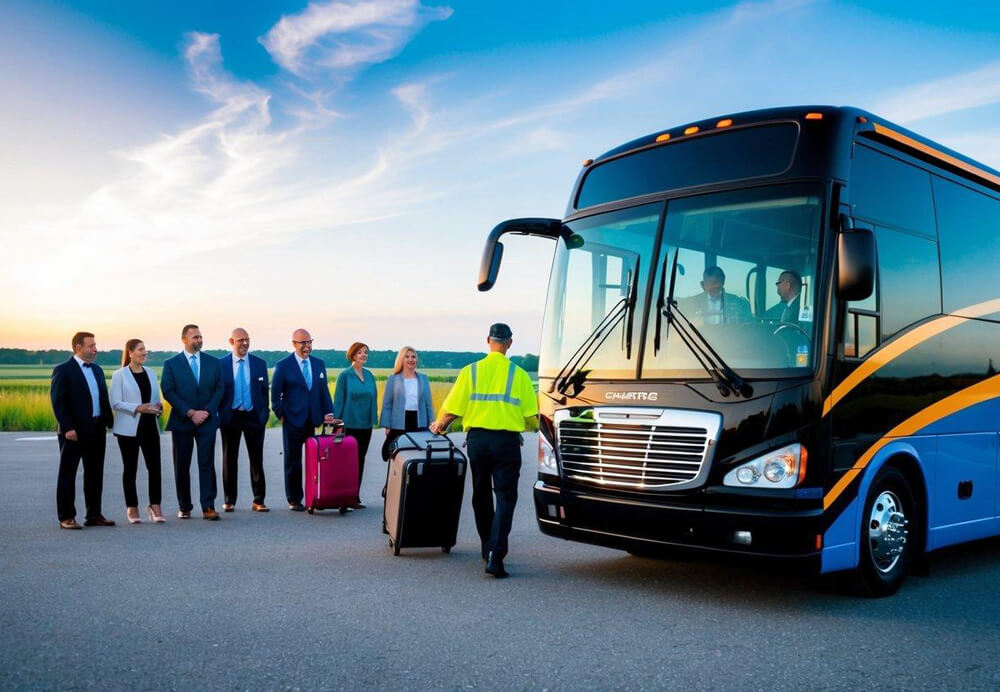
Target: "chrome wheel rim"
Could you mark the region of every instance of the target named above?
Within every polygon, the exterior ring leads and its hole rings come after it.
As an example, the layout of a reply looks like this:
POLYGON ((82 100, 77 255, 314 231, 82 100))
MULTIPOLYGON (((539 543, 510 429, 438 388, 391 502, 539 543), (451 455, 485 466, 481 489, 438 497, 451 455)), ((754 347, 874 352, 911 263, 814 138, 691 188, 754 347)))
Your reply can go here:
POLYGON ((904 507, 897 494, 885 489, 876 498, 872 505, 868 523, 868 533, 870 553, 876 569, 884 574, 894 569, 902 556, 908 536, 908 521, 904 512, 904 507))

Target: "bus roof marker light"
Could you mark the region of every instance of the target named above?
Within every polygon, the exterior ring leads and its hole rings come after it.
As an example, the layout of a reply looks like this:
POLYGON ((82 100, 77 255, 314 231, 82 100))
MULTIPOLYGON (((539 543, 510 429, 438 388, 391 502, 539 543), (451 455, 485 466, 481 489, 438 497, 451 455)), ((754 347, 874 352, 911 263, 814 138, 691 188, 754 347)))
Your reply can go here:
POLYGON ((593 159, 588 158, 583 162, 582 166, 585 167, 589 166, 593 163, 593 159))
POLYGON ((661 142, 668 141, 671 137, 672 136, 668 133, 664 133, 656 137, 655 141, 658 143, 661 142))
POLYGON ((857 122, 863 124, 867 123, 868 121, 867 117, 859 115, 857 118, 857 122))
POLYGON ((719 121, 716 126, 718 128, 723 128, 731 126, 733 123, 732 119, 727 118, 719 121))
POLYGON ((696 133, 700 130, 698 126, 690 126, 684 129, 684 135, 691 135, 696 133))
POLYGON ((823 114, 818 112, 810 112, 805 115, 805 120, 823 120, 823 114))

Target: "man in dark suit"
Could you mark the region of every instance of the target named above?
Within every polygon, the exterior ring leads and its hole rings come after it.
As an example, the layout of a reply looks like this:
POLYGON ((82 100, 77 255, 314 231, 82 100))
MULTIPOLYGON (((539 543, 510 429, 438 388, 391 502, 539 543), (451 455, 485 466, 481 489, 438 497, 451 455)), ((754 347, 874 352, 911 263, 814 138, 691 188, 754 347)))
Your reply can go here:
POLYGON ((263 466, 263 449, 266 424, 269 416, 269 378, 265 361, 249 353, 250 337, 245 329, 235 328, 229 340, 233 352, 220 359, 220 364, 224 390, 219 411, 223 458, 222 467, 224 498, 223 511, 234 511, 237 497, 239 448, 241 436, 246 441, 253 498, 252 511, 269 512, 265 502, 266 487, 263 466))
POLYGON ((303 511, 302 451, 305 440, 313 434, 316 427, 324 422, 334 424, 333 403, 328 389, 325 364, 322 360, 311 356, 313 339, 306 329, 298 329, 293 333, 292 342, 295 352, 277 363, 273 374, 272 407, 276 415, 282 422, 285 486, 286 499, 292 511, 303 511))
POLYGON ((174 471, 179 507, 178 518, 190 519, 192 507, 190 484, 190 468, 193 449, 197 443, 200 501, 204 520, 218 520, 219 516, 214 507, 217 490, 214 462, 215 439, 219 421, 218 408, 224 391, 219 360, 201 352, 203 339, 198 325, 188 324, 182 330, 183 351, 164 363, 161 380, 162 396, 173 406, 165 429, 172 433, 174 471))
POLYGON ((796 271, 786 270, 781 273, 776 283, 776 287, 780 302, 765 312, 765 319, 798 324, 800 308, 800 297, 802 286, 801 276, 796 271))
POLYGON ((97 350, 94 334, 87 332, 77 332, 72 338, 73 357, 53 370, 50 391, 52 406, 58 425, 58 439, 60 454, 57 487, 57 510, 60 527, 64 529, 81 529, 75 518, 76 514, 75 501, 76 475, 81 459, 83 463, 83 484, 86 509, 85 526, 114 526, 115 522, 107 519, 101 513, 104 462, 107 430, 113 426, 113 416, 103 371, 95 362, 97 350))

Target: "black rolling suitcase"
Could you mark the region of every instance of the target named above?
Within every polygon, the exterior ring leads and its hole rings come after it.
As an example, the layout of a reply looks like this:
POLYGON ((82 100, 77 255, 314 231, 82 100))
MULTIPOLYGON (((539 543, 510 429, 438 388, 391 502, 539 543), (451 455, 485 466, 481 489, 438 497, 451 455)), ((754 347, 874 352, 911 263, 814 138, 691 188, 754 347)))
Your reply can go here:
POLYGON ((455 545, 467 468, 467 459, 448 437, 428 432, 405 433, 394 442, 394 450, 389 465, 384 515, 384 524, 394 556, 398 555, 401 548, 420 547, 440 547, 446 554, 455 545))

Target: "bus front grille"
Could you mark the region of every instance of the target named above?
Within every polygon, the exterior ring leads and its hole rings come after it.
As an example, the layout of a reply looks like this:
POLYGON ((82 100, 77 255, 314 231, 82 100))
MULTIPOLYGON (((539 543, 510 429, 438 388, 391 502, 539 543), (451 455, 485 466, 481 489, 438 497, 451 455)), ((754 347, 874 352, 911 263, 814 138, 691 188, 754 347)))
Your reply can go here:
POLYGON ((643 409, 595 408, 573 417, 558 416, 558 446, 563 474, 568 478, 581 483, 625 489, 654 491, 679 489, 700 484, 707 469, 706 462, 718 433, 719 421, 717 414, 699 412, 643 409), (692 416, 705 418, 692 420, 692 416))

